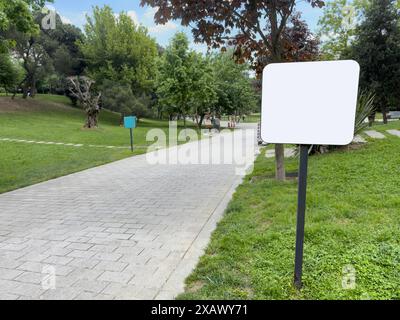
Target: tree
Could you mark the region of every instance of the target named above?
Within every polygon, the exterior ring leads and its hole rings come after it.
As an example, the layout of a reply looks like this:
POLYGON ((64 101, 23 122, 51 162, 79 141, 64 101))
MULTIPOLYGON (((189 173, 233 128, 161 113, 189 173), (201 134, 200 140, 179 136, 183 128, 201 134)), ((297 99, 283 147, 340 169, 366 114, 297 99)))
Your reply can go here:
POLYGON ((397 12, 396 2, 392 0, 372 0, 365 12, 365 17, 363 21, 356 30, 356 38, 350 51, 350 56, 359 62, 361 67, 360 84, 364 90, 373 92, 375 95, 375 103, 378 109, 382 111, 385 124, 387 121, 387 111, 390 109, 398 109, 400 104, 400 18, 397 12))
POLYGON ((199 128, 202 126, 206 113, 212 112, 217 113, 221 113, 218 107, 217 80, 214 71, 214 65, 211 57, 204 57, 200 54, 194 54, 194 62, 191 64, 190 75, 192 79, 192 84, 190 100, 191 109, 195 117, 195 120, 199 128))
POLYGON ((241 115, 252 112, 257 109, 257 95, 253 86, 252 81, 249 76, 249 64, 236 64, 232 57, 232 52, 229 51, 225 53, 214 54, 212 58, 213 69, 215 81, 215 85, 217 96, 217 104, 220 113, 225 113, 231 115, 241 115))
MULTIPOLYGON (((81 74, 84 66, 79 49, 75 42, 83 37, 79 29, 63 23, 58 15, 56 15, 56 30, 43 30, 26 33, 20 31, 14 27, 9 28, 7 33, 8 37, 13 39, 14 45, 11 50, 15 56, 21 60, 26 75, 19 85, 23 87, 23 97, 26 98, 29 92, 32 99, 37 91, 38 84, 45 85, 51 82, 54 83, 55 75, 58 79, 58 87, 61 87, 61 93, 65 93, 66 89, 65 77, 81 74)), ((38 26, 45 15, 37 10, 34 14, 34 20, 38 26)))
MULTIPOLYGON (((0 0, 0 52, 7 52, 9 48, 13 46, 13 38, 7 37, 7 32, 12 26, 16 30, 23 33, 37 33, 39 29, 33 18, 32 14, 32 10, 42 8, 46 1, 44 0, 0 0)), ((51 0, 46 2, 52 2, 51 0)))
POLYGON ((13 61, 10 56, 6 53, 2 53, 0 56, 0 87, 4 88, 6 92, 13 90, 15 86, 16 86, 23 76, 23 72, 18 64, 13 61))
POLYGON ((170 117, 174 114, 182 115, 185 121, 186 117, 190 112, 191 107, 190 103, 192 98, 194 82, 200 80, 194 77, 194 71, 198 65, 196 60, 200 58, 194 52, 189 50, 189 42, 186 35, 183 33, 177 33, 173 38, 169 46, 167 47, 161 60, 161 64, 159 72, 157 93, 160 97, 159 102, 163 104, 170 117))
MULTIPOLYGON (((51 58, 55 73, 61 77, 65 77, 69 76, 82 74, 84 69, 86 66, 84 62, 83 55, 77 43, 83 40, 84 37, 82 31, 78 28, 72 25, 62 22, 61 17, 56 13, 56 29, 41 30, 39 42, 43 47, 50 58, 51 58)), ((43 19, 43 14, 37 14, 37 22, 43 19)))
POLYGON ((0 0, 0 52, 7 53, 11 47, 15 53, 22 53, 23 62, 23 66, 26 72, 26 76, 20 84, 25 81, 24 92, 24 98, 28 93, 29 87, 32 87, 31 93, 34 95, 36 91, 35 82, 35 74, 38 68, 38 61, 43 57, 42 52, 38 47, 34 45, 34 41, 31 41, 33 37, 39 33, 39 27, 35 21, 32 11, 38 10, 44 6, 45 0, 18 0, 12 1, 4 0, 0 0))
POLYGON ((153 87, 153 83, 156 65, 155 60, 158 54, 156 43, 149 35, 145 27, 136 25, 133 21, 127 14, 123 12, 116 16, 110 7, 104 6, 103 8, 95 7, 93 10, 93 17, 87 17, 87 22, 85 26, 85 37, 79 44, 88 67, 88 74, 95 79, 98 85, 102 85, 103 80, 107 79, 119 82, 130 86, 135 95, 140 95, 149 91, 153 87))
MULTIPOLYGON (((72 76, 81 75, 86 65, 84 62, 83 55, 76 42, 83 40, 83 35, 79 28, 62 22, 60 16, 56 13, 56 29, 42 30, 37 40, 38 45, 40 45, 46 53, 46 58, 47 68, 39 74, 37 88, 43 92, 47 92, 59 94, 65 94, 69 93, 66 78, 72 76)), ((38 13, 36 19, 38 22, 42 20, 43 14, 38 13)))
POLYGON ((356 27, 363 17, 364 10, 368 5, 370 1, 362 0, 334 0, 326 4, 323 15, 318 22, 319 29, 318 34, 324 40, 321 49, 325 59, 331 60, 340 58, 342 54, 348 50, 355 36, 356 27))
POLYGON ((70 77, 68 78, 70 86, 69 90, 70 90, 72 96, 74 96, 80 103, 86 113, 87 117, 84 127, 89 129, 93 128, 97 128, 98 124, 98 116, 100 111, 99 102, 101 97, 101 93, 96 93, 93 87, 95 81, 87 77, 83 76, 78 76, 74 77, 70 77))
POLYGON ((131 114, 137 117, 138 121, 145 116, 149 115, 149 110, 148 105, 151 103, 144 97, 138 98, 134 95, 130 86, 117 83, 110 80, 105 80, 101 88, 102 94, 102 107, 117 112, 121 113, 121 124, 122 122, 122 117, 126 116, 131 114))
MULTIPOLYGON (((259 75, 267 62, 282 62, 284 58, 284 44, 283 35, 289 19, 292 15, 296 4, 295 0, 232 0, 210 1, 175 0, 142 0, 140 4, 158 8, 154 18, 157 23, 164 24, 173 19, 180 19, 183 26, 191 26, 195 41, 207 43, 211 47, 226 50, 227 46, 235 48, 234 54, 238 62, 242 63, 248 59, 259 75)), ((276 156, 276 177, 280 180, 285 180, 284 157, 284 146, 279 144, 275 146, 276 156)), ((321 0, 307 0, 313 7, 317 6, 322 7, 325 3, 321 0)))
POLYGON ((283 57, 284 61, 290 61, 294 62, 305 61, 312 61, 320 59, 320 52, 319 48, 320 42, 319 38, 315 37, 310 30, 306 22, 302 20, 299 12, 295 12, 290 18, 290 23, 285 29, 282 36, 283 40, 283 57))
POLYGON ((31 97, 34 97, 37 91, 36 86, 38 79, 38 75, 45 69, 49 67, 48 60, 48 55, 38 40, 39 36, 20 32, 14 29, 9 32, 12 34, 15 41, 15 45, 12 51, 18 58, 22 60, 22 65, 25 71, 25 76, 19 85, 23 87, 23 98, 27 98, 29 92, 31 97))

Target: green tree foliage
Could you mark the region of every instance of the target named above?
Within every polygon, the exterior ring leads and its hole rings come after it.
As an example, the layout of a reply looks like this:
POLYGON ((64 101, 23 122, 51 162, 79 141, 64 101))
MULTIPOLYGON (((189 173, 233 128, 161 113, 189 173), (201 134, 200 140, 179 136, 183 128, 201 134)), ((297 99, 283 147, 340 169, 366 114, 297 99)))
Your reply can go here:
POLYGON ((18 85, 19 81, 21 81, 23 76, 23 71, 19 65, 14 61, 13 61, 8 53, 0 53, 0 88, 4 88, 8 92, 15 89, 13 88, 18 85))
MULTIPOLYGON (((0 0, 0 52, 6 52, 13 44, 13 39, 7 36, 7 31, 12 27, 16 29, 17 31, 25 33, 37 33, 39 29, 33 18, 32 13, 32 9, 38 9, 43 7, 46 1, 42 0, 0 0)), ((46 2, 52 2, 51 0, 46 2)))
MULTIPOLYGON (((83 55, 78 46, 77 42, 83 40, 83 35, 80 29, 72 25, 63 22, 58 14, 56 16, 56 28, 52 30, 42 30, 39 41, 51 59, 56 73, 62 77, 80 74, 82 73, 85 66, 83 59, 83 55)), ((38 14, 37 19, 38 24, 43 17, 43 14, 38 14)))
POLYGON ((105 80, 101 88, 102 96, 102 107, 113 111, 121 113, 121 117, 128 115, 135 115, 139 119, 150 115, 150 111, 148 107, 150 103, 146 97, 137 98, 132 91, 131 87, 129 85, 116 83, 110 80, 105 80))
POLYGON ((198 67, 198 59, 201 59, 193 51, 189 50, 189 41, 187 37, 184 33, 177 33, 173 38, 170 44, 166 49, 161 59, 159 74, 157 84, 157 93, 159 97, 159 102, 163 105, 164 109, 171 117, 176 114, 185 116, 190 113, 191 103, 194 88, 197 87, 194 82, 200 80, 194 76, 196 72, 196 67, 198 67))
POLYGON ((195 118, 198 126, 201 127, 206 113, 211 112, 215 114, 221 114, 221 108, 218 104, 217 81, 215 77, 213 61, 211 57, 204 57, 200 54, 194 54, 194 61, 191 68, 191 75, 193 78, 192 92, 190 101, 191 105, 191 111, 195 118))
POLYGON ((102 8, 97 7, 93 8, 93 17, 87 17, 87 22, 85 26, 85 38, 79 44, 88 65, 88 71, 91 77, 93 77, 98 85, 102 85, 103 80, 106 79, 129 85, 136 96, 137 95, 148 92, 153 86, 153 79, 155 72, 155 59, 158 54, 157 49, 156 42, 149 36, 146 28, 141 26, 137 26, 127 14, 123 12, 116 16, 110 7, 106 6, 102 8))
POLYGON ((400 49, 400 18, 396 6, 396 2, 392 0, 373 0, 365 12, 365 18, 356 31, 356 39, 350 51, 350 57, 358 61, 361 67, 361 87, 365 90, 372 91, 375 95, 375 102, 377 109, 382 111, 384 115, 384 120, 386 123, 386 112, 390 109, 400 109, 400 49))
POLYGON ((241 115, 252 112, 257 110, 257 96, 251 80, 249 76, 249 66, 246 64, 238 65, 232 58, 232 52, 228 52, 224 54, 217 54, 213 56, 213 65, 214 75, 218 100, 218 105, 220 108, 222 113, 233 115, 241 115))
POLYGON ((23 87, 23 97, 26 98, 29 92, 31 97, 34 97, 37 91, 37 85, 40 75, 44 75, 51 68, 46 51, 40 43, 40 34, 36 35, 21 32, 13 28, 9 33, 15 41, 15 45, 12 49, 13 54, 20 59, 26 75, 19 85, 23 87))
MULTIPOLYGON (((53 30, 41 30, 37 33, 33 32, 24 33, 11 26, 7 33, 8 37, 13 39, 15 43, 11 50, 15 56, 19 58, 25 71, 25 77, 20 84, 23 89, 23 96, 27 97, 29 91, 32 98, 34 97, 38 87, 43 91, 49 91, 53 88, 59 93, 65 93, 67 84, 65 78, 68 76, 72 76, 81 74, 83 70, 82 56, 75 41, 82 39, 82 33, 78 28, 63 23, 58 15, 56 15, 56 28, 53 30)), ((34 14, 36 23, 39 27, 44 14, 37 10, 34 14)))
POLYGON ((324 13, 318 22, 319 29, 318 34, 323 41, 321 49, 325 59, 338 59, 343 53, 347 51, 354 39, 357 25, 362 20, 364 12, 370 1, 362 0, 332 0, 334 1, 327 2, 324 8, 324 13))
MULTIPOLYGON (((42 92, 49 92, 53 93, 64 94, 68 92, 66 78, 72 76, 80 75, 83 73, 85 66, 83 55, 76 42, 83 40, 83 35, 80 29, 69 24, 63 23, 58 13, 56 16, 56 28, 53 30, 41 30, 37 41, 46 53, 46 62, 48 66, 46 72, 40 75, 38 86, 42 92)), ((38 22, 43 18, 43 14, 38 14, 36 19, 38 22)))
POLYGON ((157 93, 163 109, 170 117, 178 115, 191 115, 195 117, 199 126, 201 126, 206 113, 220 114, 241 115, 257 109, 257 97, 249 75, 249 64, 238 65, 234 62, 232 50, 226 53, 216 54, 204 57, 203 55, 190 50, 188 39, 184 33, 177 33, 174 37, 161 58, 160 69, 157 84, 157 93))
MULTIPOLYGON (((235 47, 234 54, 239 63, 249 61, 257 74, 261 75, 263 69, 268 62, 282 62, 288 54, 284 51, 293 46, 300 48, 305 45, 297 42, 305 37, 296 37, 292 38, 285 36, 285 31, 290 23, 290 19, 295 12, 296 0, 261 0, 257 1, 241 0, 199 1, 187 0, 141 0, 141 5, 149 5, 157 10, 154 18, 157 23, 164 24, 169 21, 180 19, 183 26, 191 26, 195 41, 207 43, 208 46, 224 50, 228 47, 235 47)), ((275 147, 276 161, 276 176, 278 180, 285 180, 284 155, 284 146, 280 144, 275 147)), ((304 0, 314 7, 322 7, 325 2, 321 0, 304 0)))

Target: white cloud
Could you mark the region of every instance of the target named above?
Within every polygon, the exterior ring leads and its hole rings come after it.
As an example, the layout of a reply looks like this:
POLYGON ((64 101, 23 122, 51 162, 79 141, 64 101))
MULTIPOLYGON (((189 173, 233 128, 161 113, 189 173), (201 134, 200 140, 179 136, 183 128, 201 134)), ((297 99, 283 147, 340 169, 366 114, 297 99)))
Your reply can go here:
POLYGON ((45 10, 46 8, 51 11, 56 11, 56 9, 53 5, 47 4, 45 6, 45 10))
MULTIPOLYGON (((137 25, 139 25, 140 24, 139 19, 137 13, 133 10, 131 10, 126 12, 127 16, 130 17, 133 22, 137 25)), ((118 19, 120 15, 119 13, 114 13, 115 18, 118 19)))
POLYGON ((176 30, 178 27, 178 25, 173 22, 170 21, 163 25, 162 24, 156 25, 155 25, 148 27, 150 33, 157 34, 165 33, 171 31, 176 30))
POLYGON ((201 53, 206 54, 208 51, 208 46, 206 44, 202 43, 197 43, 193 42, 190 44, 190 48, 195 51, 201 53))
POLYGON ((73 24, 71 20, 68 18, 64 16, 60 15, 60 17, 61 21, 65 24, 73 24))
POLYGON ((137 13, 133 10, 131 10, 127 12, 127 14, 132 20, 136 25, 139 25, 139 21, 137 13))
POLYGON ((154 20, 154 16, 158 9, 158 7, 148 7, 144 13, 143 16, 143 20, 144 24, 148 29, 150 33, 155 34, 161 34, 169 32, 178 29, 178 25, 172 21, 170 21, 165 24, 158 24, 160 25, 155 24, 154 20))
POLYGON ((154 16, 158 9, 158 7, 153 7, 155 8, 149 7, 148 7, 143 15, 146 20, 147 20, 153 21, 154 20, 154 16))

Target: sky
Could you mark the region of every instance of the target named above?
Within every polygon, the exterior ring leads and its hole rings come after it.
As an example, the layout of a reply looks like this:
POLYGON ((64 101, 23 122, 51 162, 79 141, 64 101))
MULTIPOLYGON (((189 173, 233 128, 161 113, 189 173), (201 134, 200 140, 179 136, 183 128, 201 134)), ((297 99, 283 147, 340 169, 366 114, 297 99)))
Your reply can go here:
MULTIPOLYGON (((109 5, 116 14, 122 11, 126 11, 136 23, 139 23, 147 27, 151 36, 155 38, 159 44, 165 47, 174 34, 179 31, 185 32, 191 40, 193 39, 189 28, 182 27, 178 21, 172 21, 164 25, 156 25, 153 20, 154 14, 154 9, 150 7, 140 7, 140 0, 54 0, 54 2, 47 5, 49 9, 58 11, 64 22, 73 24, 82 29, 86 21, 86 15, 91 13, 94 6, 100 6, 109 5)), ((312 31, 316 30, 318 18, 322 15, 322 10, 318 8, 313 8, 303 0, 298 2, 297 10, 302 12, 302 17, 308 24, 312 31)), ((192 40, 191 48, 200 52, 205 52, 208 48, 202 44, 195 44, 192 40)))

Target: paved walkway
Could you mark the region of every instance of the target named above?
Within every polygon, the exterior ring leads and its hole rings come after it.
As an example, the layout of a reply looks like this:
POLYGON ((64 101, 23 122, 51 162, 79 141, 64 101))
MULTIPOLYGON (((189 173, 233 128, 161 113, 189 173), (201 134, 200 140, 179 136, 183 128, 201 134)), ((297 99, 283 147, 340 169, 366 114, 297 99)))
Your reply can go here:
MULTIPOLYGON (((127 159, 0 195, 0 299, 168 299, 183 291, 183 281, 196 264, 209 240, 209 236, 220 218, 233 192, 242 179, 236 166, 231 164, 150 165, 146 154, 127 159)), ((201 152, 211 149, 206 140, 181 146, 177 150, 201 152)), ((245 162, 242 169, 252 163, 255 154, 248 149, 245 162)), ((234 137, 235 145, 241 145, 240 137, 234 137)), ((233 152, 242 154, 243 148, 234 148, 233 152)), ((226 133, 225 138, 233 137, 234 133, 226 133)), ((255 141, 253 125, 251 135, 255 141)), ((211 138, 213 144, 219 136, 211 138)))
POLYGON ((364 133, 371 138, 376 139, 383 139, 386 137, 383 134, 377 131, 373 130, 368 130, 370 131, 365 131, 364 133))

